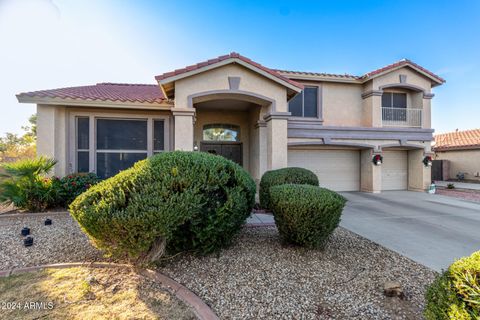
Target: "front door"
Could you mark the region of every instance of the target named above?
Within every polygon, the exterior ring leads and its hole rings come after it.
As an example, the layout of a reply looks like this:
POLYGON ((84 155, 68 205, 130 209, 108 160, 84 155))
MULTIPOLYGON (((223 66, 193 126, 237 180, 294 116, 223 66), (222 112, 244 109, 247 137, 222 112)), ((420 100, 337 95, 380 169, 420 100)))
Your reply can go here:
POLYGON ((201 142, 200 151, 223 156, 224 157, 235 162, 240 165, 242 165, 242 144, 238 142, 201 142))

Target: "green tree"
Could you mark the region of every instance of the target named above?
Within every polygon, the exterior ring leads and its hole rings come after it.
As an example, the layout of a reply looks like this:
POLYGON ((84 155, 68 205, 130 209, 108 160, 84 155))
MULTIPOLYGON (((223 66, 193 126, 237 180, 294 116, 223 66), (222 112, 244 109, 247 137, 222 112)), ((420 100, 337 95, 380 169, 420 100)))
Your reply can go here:
POLYGON ((7 132, 4 137, 0 137, 0 162, 7 162, 14 161, 20 159, 30 159, 35 157, 36 151, 36 134, 37 128, 36 124, 37 118, 36 113, 28 118, 29 125, 21 127, 26 132, 22 135, 7 132))

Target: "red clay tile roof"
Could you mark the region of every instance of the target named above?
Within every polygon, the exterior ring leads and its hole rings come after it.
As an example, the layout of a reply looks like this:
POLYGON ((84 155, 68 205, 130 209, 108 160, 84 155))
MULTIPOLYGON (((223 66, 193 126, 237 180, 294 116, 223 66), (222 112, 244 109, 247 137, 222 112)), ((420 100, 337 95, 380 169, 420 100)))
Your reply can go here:
POLYGON ((431 76, 440 82, 444 84, 445 80, 432 72, 424 68, 410 60, 404 59, 399 61, 381 68, 372 71, 360 76, 356 75, 346 74, 334 74, 328 73, 308 72, 300 71, 278 70, 274 70, 283 74, 300 75, 308 75, 322 77, 331 77, 348 79, 355 80, 364 80, 389 70, 409 64, 431 76))
POLYGON ((368 78, 370 77, 384 72, 395 68, 410 64, 411 65, 429 75, 437 80, 441 83, 444 83, 445 81, 444 79, 430 71, 424 68, 410 60, 406 59, 402 59, 402 60, 396 62, 392 64, 386 66, 367 73, 360 78, 368 78))
POLYGON ((435 151, 439 151, 457 149, 473 149, 480 148, 480 129, 474 129, 472 130, 460 131, 441 134, 435 135, 435 143, 434 147, 435 151))
POLYGON ((58 98, 66 99, 92 100, 126 102, 153 103, 161 103, 166 100, 158 85, 154 84, 135 84, 113 83, 99 83, 95 85, 62 88, 22 93, 16 96, 20 98, 23 97, 58 98))
POLYGON ((313 72, 297 71, 285 70, 275 69, 275 71, 285 74, 300 75, 316 76, 321 77, 333 77, 349 79, 359 79, 360 77, 361 76, 357 76, 348 74, 339 74, 323 73, 313 72))
POLYGON ((179 69, 169 72, 164 73, 155 77, 156 80, 161 80, 195 70, 214 64, 221 62, 228 59, 233 59, 235 58, 247 63, 268 73, 273 76, 294 86, 300 89, 303 89, 303 85, 284 76, 283 76, 276 71, 266 67, 260 64, 255 62, 248 58, 243 56, 236 52, 232 52, 232 53, 225 55, 220 56, 216 58, 205 61, 179 69))

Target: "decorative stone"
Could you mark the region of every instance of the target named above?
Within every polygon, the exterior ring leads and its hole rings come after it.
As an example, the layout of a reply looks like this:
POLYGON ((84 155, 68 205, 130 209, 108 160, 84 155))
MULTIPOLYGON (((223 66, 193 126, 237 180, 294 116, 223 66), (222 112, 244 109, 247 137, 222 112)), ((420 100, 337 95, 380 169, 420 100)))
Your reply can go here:
POLYGON ((52 220, 48 218, 47 218, 44 223, 46 225, 52 225, 52 220))
POLYGON ((33 244, 33 237, 29 236, 27 236, 24 240, 24 246, 27 247, 32 246, 33 244))
POLYGON ((400 283, 396 281, 386 281, 384 285, 384 292, 385 296, 390 297, 397 297, 402 298, 404 297, 404 293, 402 287, 400 283))
POLYGON ((28 227, 24 227, 21 231, 21 235, 24 236, 26 236, 30 234, 30 229, 28 227))

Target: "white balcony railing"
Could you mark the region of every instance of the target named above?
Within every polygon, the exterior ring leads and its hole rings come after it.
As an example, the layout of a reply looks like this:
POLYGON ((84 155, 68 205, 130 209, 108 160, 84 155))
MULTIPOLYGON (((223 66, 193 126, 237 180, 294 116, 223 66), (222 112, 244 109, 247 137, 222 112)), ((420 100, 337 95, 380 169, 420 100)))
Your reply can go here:
POLYGON ((411 127, 422 127, 422 109, 416 108, 397 108, 383 107, 382 110, 382 122, 383 126, 388 126, 411 127))

